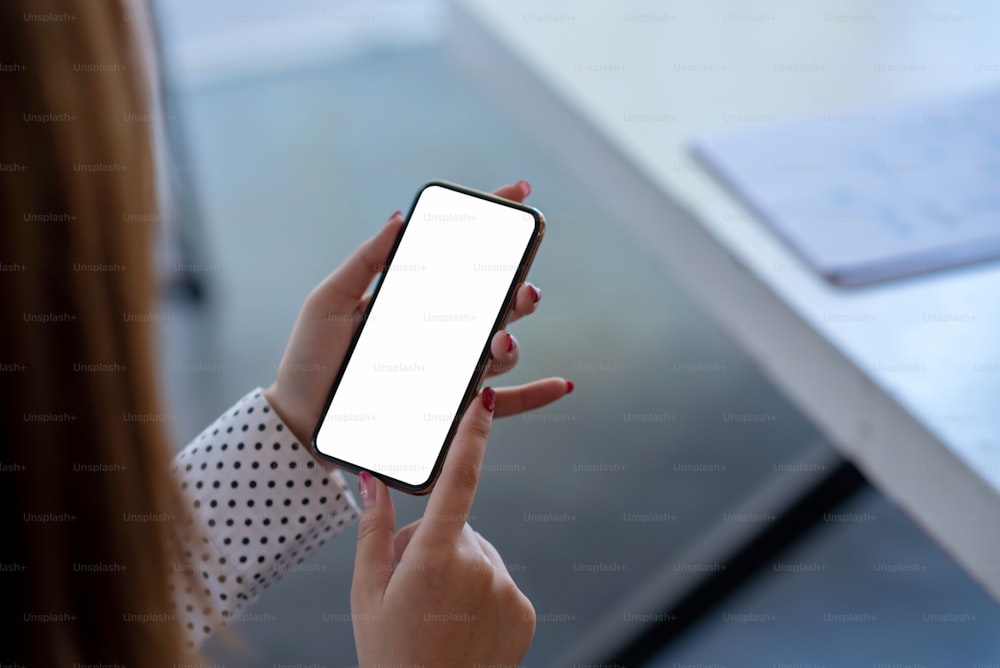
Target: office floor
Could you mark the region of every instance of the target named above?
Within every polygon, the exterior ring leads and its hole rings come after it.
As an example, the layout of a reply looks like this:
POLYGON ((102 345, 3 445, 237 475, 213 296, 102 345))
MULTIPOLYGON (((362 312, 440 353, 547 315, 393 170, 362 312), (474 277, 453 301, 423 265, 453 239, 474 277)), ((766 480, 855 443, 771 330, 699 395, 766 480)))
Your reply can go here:
MULTIPOLYGON (((430 178, 444 178, 484 189, 525 177, 535 186, 531 202, 545 212, 550 226, 531 276, 545 294, 539 314, 512 328, 524 349, 511 383, 554 373, 574 379, 578 391, 553 408, 496 425, 472 521, 498 548, 539 613, 538 633, 525 665, 548 666, 602 617, 605 610, 712 527, 783 464, 797 461, 818 438, 813 429, 718 331, 605 209, 491 107, 474 81, 438 47, 369 54, 307 70, 191 89, 179 97, 191 151, 191 162, 180 166, 194 176, 205 215, 205 261, 200 271, 210 290, 205 308, 170 301, 163 365, 178 441, 183 443, 249 388, 270 383, 300 302, 308 290, 430 178), (740 422, 729 415, 768 415, 764 421, 740 422)), ((856 509, 875 509, 878 530, 861 534, 833 524, 819 528, 816 540, 835 543, 844 567, 808 580, 810 601, 837 596, 837 612, 896 609, 875 623, 850 627, 852 642, 811 660, 818 665, 869 665, 905 638, 915 665, 939 665, 940 647, 949 647, 952 666, 1000 660, 995 633, 1000 611, 906 520, 873 491, 856 509), (916 575, 873 577, 868 557, 889 544, 913 561, 934 566, 916 575), (933 624, 909 613, 916 609, 977 614, 975 624, 933 624)), ((354 660, 347 594, 355 542, 350 534, 328 545, 314 561, 266 592, 246 622, 235 627, 245 639, 244 665, 351 665, 354 660)), ((799 579, 762 580, 735 609, 780 609, 773 636, 805 643, 835 634, 802 614, 799 579)), ((722 637, 740 649, 719 665, 772 665, 769 647, 730 634, 757 629, 711 619, 657 666, 703 660, 699 643, 722 637)), ((400 524, 419 515, 424 500, 397 497, 400 524)), ((213 643, 208 654, 231 664, 233 651, 213 643)))
POLYGON ((998 665, 1000 642, 995 631, 1000 615, 996 604, 959 572, 947 556, 930 544, 920 530, 883 496, 870 489, 827 514, 823 525, 783 554, 741 590, 710 613, 678 643, 648 664, 651 668, 676 668, 680 666, 725 666, 746 668, 871 666, 886 668, 982 668, 998 665))

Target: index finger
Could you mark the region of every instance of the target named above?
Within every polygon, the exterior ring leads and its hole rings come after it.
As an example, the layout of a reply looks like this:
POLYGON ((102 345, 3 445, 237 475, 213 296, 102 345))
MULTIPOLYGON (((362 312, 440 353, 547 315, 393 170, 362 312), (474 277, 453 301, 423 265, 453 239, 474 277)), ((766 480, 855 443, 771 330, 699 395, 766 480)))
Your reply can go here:
POLYGON ((414 539, 419 536, 422 540, 449 541, 456 539, 464 527, 475 496, 489 435, 496 398, 496 392, 487 386, 471 403, 462 419, 450 448, 414 539))
POLYGON ((526 197, 531 194, 531 187, 527 180, 521 180, 515 183, 503 186, 495 190, 493 194, 517 202, 523 202, 526 197))

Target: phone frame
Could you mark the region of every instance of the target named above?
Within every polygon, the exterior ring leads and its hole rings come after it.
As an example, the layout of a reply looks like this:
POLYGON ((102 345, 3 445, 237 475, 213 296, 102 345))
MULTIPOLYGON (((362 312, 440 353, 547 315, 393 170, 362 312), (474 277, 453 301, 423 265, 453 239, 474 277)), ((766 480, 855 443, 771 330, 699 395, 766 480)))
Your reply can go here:
POLYGON ((315 455, 341 469, 354 473, 360 473, 364 469, 348 461, 320 452, 317 441, 328 411, 352 357, 357 344, 363 334, 371 310, 378 298, 384 277, 391 269, 398 248, 409 227, 412 216, 424 191, 431 187, 441 187, 470 196, 522 211, 531 215, 535 222, 534 232, 523 253, 517 269, 501 305, 469 382, 427 481, 421 484, 413 485, 377 471, 368 471, 388 486, 413 495, 425 495, 432 490, 441 471, 445 458, 456 433, 459 423, 472 400, 478 392, 491 359, 490 344, 496 332, 504 328, 514 308, 517 291, 523 283, 543 238, 546 224, 543 214, 533 207, 494 195, 442 180, 433 180, 423 185, 414 198, 400 232, 395 241, 377 281, 367 307, 361 317, 341 365, 335 377, 312 435, 311 448, 315 455))

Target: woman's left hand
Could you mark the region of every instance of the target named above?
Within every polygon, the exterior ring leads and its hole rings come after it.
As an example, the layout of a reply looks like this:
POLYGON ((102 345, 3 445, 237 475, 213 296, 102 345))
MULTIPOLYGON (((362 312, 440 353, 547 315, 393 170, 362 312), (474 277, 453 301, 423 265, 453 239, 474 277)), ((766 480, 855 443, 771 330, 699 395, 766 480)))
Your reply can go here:
MULTIPOLYGON (((370 297, 366 290, 383 267, 403 224, 403 214, 396 211, 376 235, 364 243, 308 295, 295 323, 274 383, 264 391, 266 398, 301 442, 308 443, 326 400, 335 374, 340 367, 370 297)), ((516 387, 497 388, 495 416, 516 414, 541 407, 559 399, 572 390, 572 384, 561 378, 547 378, 516 387)), ((513 336, 502 329, 491 340, 491 360, 487 376, 494 376, 513 368, 519 358, 519 344, 513 336)), ((519 288, 510 322, 535 312, 541 292, 529 282, 519 288)), ((499 189, 494 194, 520 202, 531 192, 527 182, 522 181, 499 189)))

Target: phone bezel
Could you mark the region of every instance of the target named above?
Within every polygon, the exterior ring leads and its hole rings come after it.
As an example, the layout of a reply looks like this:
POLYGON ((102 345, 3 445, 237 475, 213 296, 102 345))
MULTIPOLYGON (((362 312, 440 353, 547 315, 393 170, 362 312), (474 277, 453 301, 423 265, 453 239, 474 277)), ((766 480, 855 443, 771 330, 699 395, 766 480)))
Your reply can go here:
POLYGON ((388 486, 413 495, 427 494, 433 489, 461 419, 473 398, 478 393, 491 357, 490 344, 494 335, 505 326, 514 307, 517 289, 522 285, 539 247, 545 231, 545 219, 540 211, 530 206, 443 180, 433 180, 423 185, 418 191, 410 207, 401 230, 395 241, 373 291, 371 299, 361 318, 333 382, 311 438, 311 450, 321 459, 349 472, 358 473, 366 469, 323 452, 318 448, 318 439, 328 411, 358 342, 363 334, 370 312, 378 297, 386 273, 391 271, 396 252, 409 227, 412 216, 421 197, 429 187, 442 187, 472 197, 485 200, 522 211, 531 215, 535 222, 534 232, 527 244, 503 302, 499 310, 459 406, 427 480, 417 485, 407 483, 382 472, 369 470, 371 474, 379 478, 388 486))

